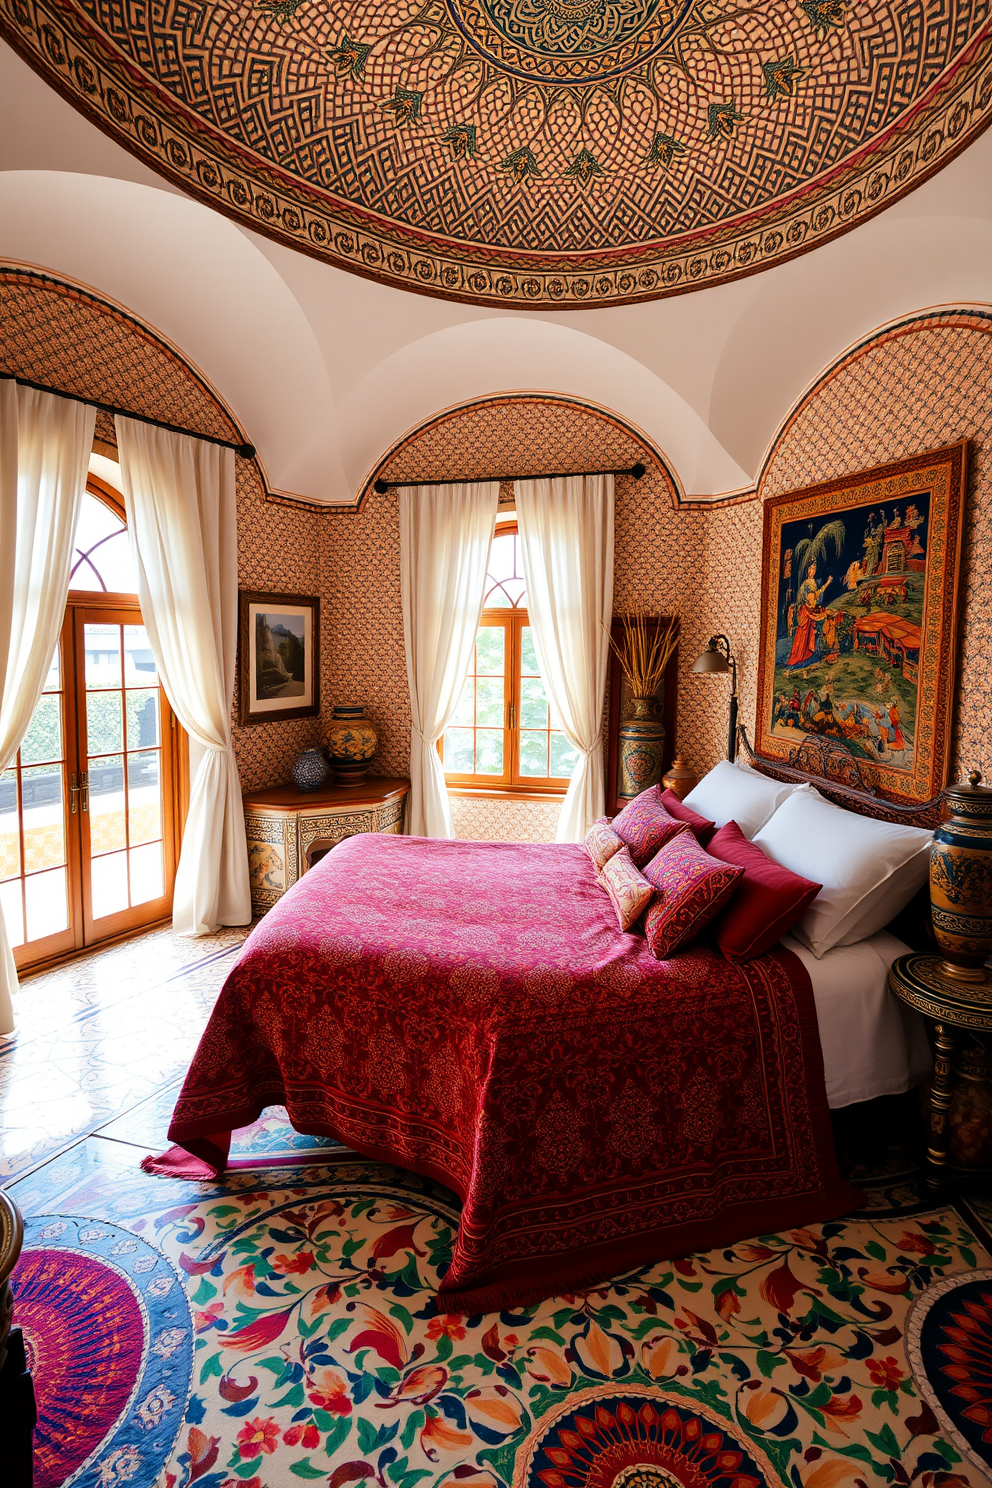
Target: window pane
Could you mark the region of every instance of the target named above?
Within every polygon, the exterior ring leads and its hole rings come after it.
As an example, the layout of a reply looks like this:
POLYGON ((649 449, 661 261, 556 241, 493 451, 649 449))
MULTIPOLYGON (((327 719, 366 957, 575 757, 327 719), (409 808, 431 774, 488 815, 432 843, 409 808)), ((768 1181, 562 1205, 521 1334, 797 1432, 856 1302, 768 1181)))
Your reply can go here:
POLYGON ((505 632, 503 626, 482 626, 477 634, 476 653, 476 673, 503 676, 505 668, 505 632))
MULTIPOLYGON (((468 677, 464 685, 463 690, 451 722, 452 725, 466 725, 471 726, 474 722, 474 678, 468 677)), ((447 743, 444 748, 447 750, 447 743)))
POLYGON ((70 588, 99 591, 103 589, 131 594, 137 592, 137 579, 124 523, 105 503, 87 492, 83 498, 74 540, 73 566, 70 582, 70 588))
POLYGON ((503 709, 504 705, 503 679, 494 677, 478 678, 476 685, 476 720, 478 725, 492 725, 502 728, 504 719, 503 709))
POLYGON ((40 697, 21 745, 21 760, 24 765, 60 759, 62 754, 61 701, 60 694, 51 694, 40 697))
POLYGON ((488 572, 491 578, 497 580, 503 580, 515 576, 516 534, 511 533, 494 536, 491 546, 488 572))
POLYGON ((130 894, 131 904, 135 905, 159 898, 164 894, 164 880, 161 842, 157 842, 131 850, 130 855, 130 894))
POLYGON ((43 687, 44 692, 60 689, 61 684, 60 647, 57 643, 43 687))
POLYGON ((542 681, 539 677, 526 677, 521 680, 521 696, 520 725, 525 728, 539 728, 546 729, 548 725, 548 705, 542 681))
POLYGON ((29 873, 62 865, 66 862, 64 835, 63 790, 63 771, 60 763, 27 769, 22 770, 25 871, 29 873))
POLYGON ((128 756, 129 815, 129 839, 131 843, 144 843, 156 840, 162 836, 160 778, 160 760, 157 750, 128 756))
POLYGON ((529 625, 521 628, 521 675, 539 675, 539 667, 534 646, 532 629, 529 625))
POLYGON ((485 593, 483 605, 484 610, 493 608, 508 609, 512 607, 510 597, 505 586, 501 584, 496 584, 485 593))
POLYGON ((129 689, 126 694, 127 730, 127 748, 131 749, 155 746, 160 743, 159 718, 159 695, 157 687, 148 689, 129 689))
POLYGON ((543 732, 528 732, 522 730, 520 736, 520 771, 522 775, 537 777, 548 777, 548 735, 543 732))
POLYGON ((450 773, 472 773, 474 768, 473 761, 473 730, 468 728, 449 728, 444 734, 444 770, 450 773))
POLYGON ((120 637, 120 626, 107 623, 86 625, 84 642, 85 654, 85 682, 88 689, 121 686, 120 637))
POLYGON ((19 877, 0 884, 0 907, 3 913, 8 939, 12 948, 24 944, 24 932, 21 881, 19 877))
POLYGON ((109 591, 131 594, 137 593, 137 576, 126 532, 122 532, 102 544, 89 554, 89 558, 109 591))
POLYGON ((87 753, 91 756, 120 750, 123 746, 123 728, 121 694, 114 692, 92 693, 87 696, 87 753))
POLYGON ((158 679, 157 670, 145 627, 141 625, 125 625, 123 629, 124 649, 125 684, 129 687, 137 685, 146 686, 157 685, 158 679))
POLYGON ((120 518, 101 500, 86 491, 82 499, 75 537, 75 546, 82 551, 87 551, 103 539, 116 532, 123 531, 124 525, 120 518))
POLYGON ((24 882, 28 941, 37 940, 64 930, 68 927, 68 911, 66 881, 66 868, 62 868, 30 876, 24 882))
POLYGON ((18 824, 16 771, 9 769, 0 774, 0 880, 9 879, 20 873, 20 854, 18 824))
POLYGON ((485 728, 476 730, 476 773, 503 775, 503 731, 485 728))
POLYGON ((565 735, 559 732, 553 732, 550 737, 550 775, 570 778, 578 760, 578 751, 570 745, 565 735))
POLYGON ((119 755, 92 762, 89 774, 89 802, 91 849, 92 854, 106 853, 126 846, 124 800, 123 757, 119 755))
POLYGON ((92 861, 90 867, 94 918, 98 919, 128 907, 127 862, 127 852, 118 852, 92 861))

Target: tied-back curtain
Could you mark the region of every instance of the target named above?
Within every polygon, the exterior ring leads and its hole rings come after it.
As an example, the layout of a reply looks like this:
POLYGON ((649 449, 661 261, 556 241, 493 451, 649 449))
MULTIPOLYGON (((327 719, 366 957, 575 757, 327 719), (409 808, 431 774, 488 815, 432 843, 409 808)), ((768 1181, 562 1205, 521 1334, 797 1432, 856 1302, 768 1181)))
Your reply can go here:
POLYGON ((237 531, 234 454, 230 449, 119 416, 115 417, 131 547, 136 562, 141 613, 166 695, 187 733, 205 750, 193 780, 173 898, 173 926, 181 933, 198 936, 223 926, 249 923, 251 917, 247 851, 240 783, 231 737, 230 715, 235 679, 238 616, 237 531))
POLYGON ((580 842, 594 820, 603 814, 605 801, 602 738, 602 716, 606 682, 613 590, 614 492, 612 475, 588 475, 516 482, 515 490, 518 525, 527 591, 527 607, 537 658, 554 717, 579 756, 559 817, 557 841, 580 842))
POLYGON ((455 837, 442 766, 436 747, 461 695, 476 638, 482 606, 485 578, 498 503, 499 482, 405 487, 400 493, 401 593, 412 722, 411 753, 411 786, 407 830, 411 835, 451 839, 455 837))
MULTIPOLYGON (((93 407, 17 385, 12 379, 0 380, 0 772, 11 764, 26 732, 43 686, 64 618, 70 573, 73 541, 91 454, 96 411, 93 407)), ((0 1034, 13 1031, 12 995, 17 986, 16 970, 3 918, 0 911, 0 1034)))

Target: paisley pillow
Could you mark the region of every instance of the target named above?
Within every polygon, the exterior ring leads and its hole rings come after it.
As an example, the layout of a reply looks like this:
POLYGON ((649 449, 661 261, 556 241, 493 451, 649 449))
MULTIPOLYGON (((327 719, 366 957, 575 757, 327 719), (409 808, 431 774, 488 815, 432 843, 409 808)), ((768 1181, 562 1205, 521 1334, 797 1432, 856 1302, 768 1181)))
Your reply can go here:
POLYGON ((662 846, 677 834, 689 830, 686 822, 678 820, 667 811, 661 800, 662 787, 655 785, 642 792, 629 803, 612 822, 612 830, 628 845, 633 863, 639 868, 652 859, 662 846))
POLYGON ((585 836, 584 845, 597 870, 601 871, 608 860, 624 846, 624 841, 612 830, 609 818, 603 817, 596 821, 585 836))
POLYGON ((606 863, 598 880, 609 896, 615 909, 621 931, 629 930, 640 917, 654 896, 654 890, 633 864, 628 847, 622 847, 606 863))
POLYGON ((743 867, 715 859, 701 847, 692 833, 686 830, 670 840, 644 868, 643 876, 657 892, 645 916, 645 934, 652 953, 659 959, 666 959, 697 936, 730 899, 744 873, 743 867))

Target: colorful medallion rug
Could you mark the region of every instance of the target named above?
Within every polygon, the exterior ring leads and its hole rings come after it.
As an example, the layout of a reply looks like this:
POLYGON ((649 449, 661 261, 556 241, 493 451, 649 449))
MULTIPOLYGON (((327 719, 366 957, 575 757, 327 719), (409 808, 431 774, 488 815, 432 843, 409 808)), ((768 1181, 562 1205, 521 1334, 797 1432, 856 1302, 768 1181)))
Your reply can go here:
POLYGON ((35 1467, 34 1488, 101 1488, 120 1482, 151 1483, 174 1446, 188 1404, 193 1350, 190 1315, 181 1277, 158 1249, 130 1232, 107 1223, 67 1217, 45 1217, 27 1222, 24 1248, 13 1276, 14 1305, 34 1383, 39 1418, 34 1435, 35 1467))
POLYGON ((907 1351, 917 1388, 933 1410, 946 1436, 983 1472, 992 1473, 992 1270, 982 1270, 965 1277, 949 1277, 934 1283, 914 1303, 909 1317, 906 1338, 907 1351))
MULTIPOLYGON (((917 1390, 904 1349, 912 1303, 937 1282, 970 1283, 977 1267, 992 1271, 989 1238, 967 1213, 948 1204, 900 1208, 881 1197, 866 1213, 632 1271, 608 1284, 503 1313, 466 1316, 439 1311, 435 1295, 459 1217, 455 1197, 434 1183, 338 1149, 318 1166, 231 1172, 212 1184, 153 1179, 137 1170, 132 1147, 93 1140, 72 1167, 65 1157, 18 1185, 26 1206, 57 1208, 65 1217, 32 1227, 32 1243, 83 1250, 82 1233, 100 1227, 107 1255, 124 1235, 138 1244, 133 1257, 159 1256, 171 1276, 182 1275, 193 1316, 192 1385, 177 1438, 171 1414, 155 1432, 140 1425, 146 1383, 120 1388, 103 1415, 109 1426, 76 1482, 97 1488, 284 1488, 304 1480, 333 1488, 817 1488, 850 1488, 881 1483, 917 1488, 985 1488, 984 1475, 917 1390)), ((177 1401, 183 1396, 179 1377, 158 1382, 177 1401)))

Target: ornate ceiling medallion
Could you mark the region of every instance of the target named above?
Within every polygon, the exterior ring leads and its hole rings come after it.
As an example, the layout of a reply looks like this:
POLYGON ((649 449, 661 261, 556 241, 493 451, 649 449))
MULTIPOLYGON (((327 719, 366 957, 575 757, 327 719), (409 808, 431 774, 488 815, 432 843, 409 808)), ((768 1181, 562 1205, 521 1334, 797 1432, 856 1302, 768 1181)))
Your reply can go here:
POLYGON ((923 181, 980 132, 992 119, 992 27, 984 0, 566 0, 235 0, 192 10, 180 0, 0 0, 0 30, 49 82, 129 149, 201 200, 284 243, 359 273, 420 292, 490 305, 569 308, 650 299, 732 279, 800 254, 861 222, 923 181))

